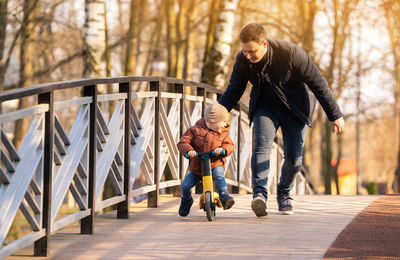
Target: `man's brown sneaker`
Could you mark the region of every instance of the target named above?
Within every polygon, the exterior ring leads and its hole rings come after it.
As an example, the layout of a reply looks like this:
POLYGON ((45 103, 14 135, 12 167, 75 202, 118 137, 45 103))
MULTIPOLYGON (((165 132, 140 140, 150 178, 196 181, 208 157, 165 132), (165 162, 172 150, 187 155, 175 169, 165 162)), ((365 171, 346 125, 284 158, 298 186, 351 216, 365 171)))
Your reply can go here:
POLYGON ((257 217, 267 216, 266 205, 266 200, 264 196, 260 193, 258 193, 253 199, 251 205, 251 207, 253 211, 257 217))

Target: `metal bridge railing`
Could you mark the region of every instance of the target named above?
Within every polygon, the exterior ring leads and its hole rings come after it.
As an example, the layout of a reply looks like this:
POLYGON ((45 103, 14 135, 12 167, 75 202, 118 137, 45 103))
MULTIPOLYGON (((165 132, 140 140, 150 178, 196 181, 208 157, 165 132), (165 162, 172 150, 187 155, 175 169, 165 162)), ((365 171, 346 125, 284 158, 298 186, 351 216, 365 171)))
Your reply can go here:
MULTIPOLYGON (((48 254, 49 236, 58 230, 79 220, 82 234, 94 234, 94 214, 109 206, 117 205, 117 218, 128 218, 130 201, 134 197, 147 194, 149 207, 157 207, 160 190, 169 187, 175 189, 174 194, 179 195, 180 182, 187 172, 188 162, 179 155, 176 144, 183 132, 200 118, 207 104, 213 101, 208 94, 216 94, 213 98, 218 98, 222 91, 207 85, 189 81, 163 77, 120 77, 116 78, 87 79, 38 85, 0 93, 0 102, 4 102, 26 97, 36 100, 36 104, 24 109, 5 112, 0 115, 1 147, 0 188, 0 259, 18 250, 34 243, 34 256, 44 256, 48 254), (29 224, 32 232, 10 243, 6 243, 6 237, 19 209, 29 224), (30 126, 19 149, 12 144, 12 125, 21 118, 30 118, 30 126), (67 194, 71 194, 79 210, 65 216, 59 213, 67 194), (106 199, 102 197, 107 178, 113 187, 114 195, 106 199), (99 95, 98 90, 105 85, 112 85, 117 89, 114 94, 99 95), (79 96, 66 100, 63 93, 78 89, 79 96), (73 119, 68 128, 64 118, 67 115, 73 119), (131 92, 134 85, 141 86, 141 91, 131 92), (114 108, 110 114, 105 110, 111 103, 114 108), (187 88, 191 89, 193 94, 187 94, 187 88)), ((230 136, 235 144, 235 153, 227 159, 226 175, 227 183, 232 186, 232 193, 238 193, 241 189, 252 193, 250 162, 252 146, 252 129, 248 123, 246 106, 240 102, 232 112, 230 136)), ((270 192, 274 194, 282 162, 282 149, 275 143, 271 155, 269 186, 270 192)), ((294 193, 314 193, 302 174, 298 173, 294 193)))

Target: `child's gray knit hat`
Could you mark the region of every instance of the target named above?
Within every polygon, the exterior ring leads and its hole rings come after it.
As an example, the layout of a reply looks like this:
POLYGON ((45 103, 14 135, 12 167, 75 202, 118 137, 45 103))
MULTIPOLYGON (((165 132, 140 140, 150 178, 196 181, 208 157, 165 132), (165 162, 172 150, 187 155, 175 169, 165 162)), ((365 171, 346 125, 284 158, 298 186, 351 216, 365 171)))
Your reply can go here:
POLYGON ((207 107, 204 114, 205 121, 211 123, 215 123, 223 121, 227 121, 229 116, 228 113, 227 109, 222 105, 217 102, 214 102, 207 106, 207 107))

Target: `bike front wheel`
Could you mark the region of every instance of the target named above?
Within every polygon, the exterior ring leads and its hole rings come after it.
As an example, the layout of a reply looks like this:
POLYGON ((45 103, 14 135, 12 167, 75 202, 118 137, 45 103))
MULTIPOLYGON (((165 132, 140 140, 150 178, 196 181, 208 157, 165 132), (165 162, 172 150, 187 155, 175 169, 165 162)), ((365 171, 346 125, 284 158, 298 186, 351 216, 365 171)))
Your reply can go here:
POLYGON ((215 207, 213 205, 212 197, 210 192, 206 192, 205 195, 205 199, 204 206, 206 213, 208 221, 213 221, 215 217, 215 207))

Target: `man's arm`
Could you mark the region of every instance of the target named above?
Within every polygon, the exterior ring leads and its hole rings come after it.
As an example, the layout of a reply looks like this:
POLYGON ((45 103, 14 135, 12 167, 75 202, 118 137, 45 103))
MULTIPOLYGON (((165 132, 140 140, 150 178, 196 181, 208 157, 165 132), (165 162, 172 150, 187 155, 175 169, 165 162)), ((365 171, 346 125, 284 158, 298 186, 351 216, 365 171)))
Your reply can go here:
POLYGON ((232 111, 231 110, 237 103, 240 99, 244 92, 246 88, 247 82, 246 72, 241 68, 239 60, 240 58, 241 52, 237 55, 236 59, 227 89, 219 100, 219 103, 224 106, 225 106, 228 111, 232 111))
POLYGON ((185 132, 178 143, 177 146, 178 149, 181 154, 184 155, 190 151, 194 151, 195 150, 192 146, 191 144, 194 137, 193 135, 192 128, 190 128, 185 131, 185 132))
POLYGON ((342 113, 335 99, 333 94, 328 85, 326 81, 320 73, 318 69, 309 56, 301 48, 296 45, 293 50, 292 57, 292 66, 294 71, 299 74, 302 79, 307 85, 314 94, 317 99, 323 108, 329 120, 332 122, 342 117, 342 113))

